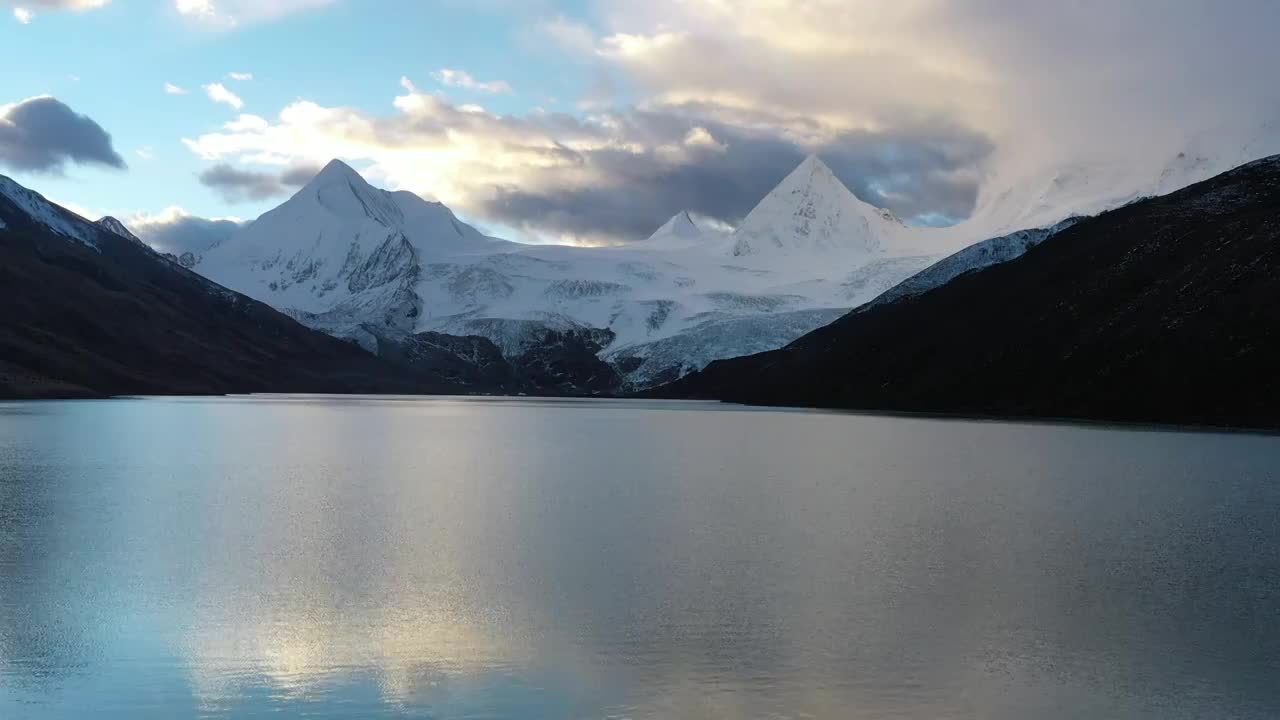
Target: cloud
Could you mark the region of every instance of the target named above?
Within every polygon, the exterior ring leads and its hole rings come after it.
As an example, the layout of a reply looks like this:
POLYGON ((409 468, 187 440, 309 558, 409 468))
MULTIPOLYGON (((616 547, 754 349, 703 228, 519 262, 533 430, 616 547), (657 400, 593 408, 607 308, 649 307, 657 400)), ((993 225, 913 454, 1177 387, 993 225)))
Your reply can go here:
MULTIPOLYGON (((333 156, 369 161, 372 180, 438 199, 472 217, 519 228, 531 238, 585 242, 610 242, 647 236, 672 214, 685 208, 724 222, 735 223, 811 150, 822 150, 835 169, 863 198, 913 216, 919 209, 962 216, 971 208, 978 180, 970 168, 990 152, 990 143, 979 134, 942 123, 920 123, 892 130, 845 132, 817 145, 805 145, 773 128, 785 119, 755 116, 753 128, 718 120, 702 106, 627 109, 580 118, 556 112, 502 117, 475 106, 456 106, 403 80, 404 93, 393 101, 399 112, 388 117, 301 101, 286 107, 275 121, 244 115, 217 132, 184 141, 198 156, 224 164, 235 162, 320 165, 333 156)), ((280 193, 272 179, 253 172, 234 175, 221 168, 214 186, 234 188, 236 198, 280 193)))
POLYGON ((961 219, 973 208, 978 185, 971 168, 989 154, 992 146, 984 137, 949 126, 901 128, 883 132, 849 132, 817 148, 803 147, 779 134, 746 131, 727 125, 700 126, 706 120, 664 112, 635 112, 625 118, 634 137, 660 137, 669 141, 647 148, 602 148, 578 153, 575 159, 596 178, 590 183, 562 184, 535 182, 501 184, 492 195, 482 196, 482 215, 511 226, 579 241, 633 239, 649 236, 661 221, 684 209, 731 226, 736 224, 812 150, 816 150, 855 194, 867 201, 913 219, 930 212, 961 219))
POLYGON ((333 4, 336 0, 174 0, 174 8, 181 15, 215 29, 232 29, 243 25, 271 21, 295 13, 319 8, 333 4))
POLYGON ((216 13, 215 6, 213 0, 175 0, 175 8, 181 15, 200 17, 214 17, 216 13))
POLYGON ((555 18, 545 19, 535 24, 533 30, 538 35, 549 39, 559 48, 572 54, 582 56, 591 56, 595 51, 596 41, 595 36, 590 27, 583 23, 560 16, 555 18))
POLYGON ((15 104, 0 106, 0 164, 19 170, 59 173, 68 163, 101 165, 124 170, 127 164, 113 146, 111 136, 97 123, 86 115, 79 114, 57 99, 46 95, 25 100, 15 104))
POLYGON ((187 90, 172 83, 166 82, 163 86, 164 92, 171 95, 187 95, 187 90))
POLYGON ((13 7, 13 15, 20 24, 30 24, 37 15, 32 8, 44 11, 61 11, 66 10, 79 12, 99 8, 109 4, 110 0, 25 0, 22 5, 13 7))
POLYGON ((68 10, 75 11, 81 11, 99 8, 108 5, 112 0, 25 0, 24 4, 44 11, 68 10))
POLYGON ((489 94, 509 94, 513 92, 512 87, 505 81, 480 82, 464 71, 451 69, 442 69, 431 74, 434 80, 445 86, 461 88, 489 94))
POLYGON ((202 86, 209 99, 216 103, 226 104, 233 108, 238 110, 243 108, 244 104, 243 100, 220 83, 213 83, 202 86))
POLYGON ((232 72, 227 75, 230 79, 238 81, 249 81, 254 79, 254 75, 251 73, 244 73, 232 72))
MULTIPOLYGON (((377 113, 298 100, 274 115, 184 141, 210 162, 281 166, 342 157, 366 162, 372 181, 437 198, 476 219, 504 223, 538 237, 581 240, 638 238, 684 207, 733 223, 805 153, 818 151, 861 198, 921 223, 963 219, 990 196, 1024 181, 1050 181, 1063 166, 1106 162, 1155 172, 1192 143, 1214 152, 1271 147, 1249 140, 1266 121, 1280 119, 1280 89, 1267 70, 1280 64, 1280 46, 1271 37, 1280 23, 1280 4, 1270 0, 1134 0, 1101 8, 1095 3, 1029 3, 1018 0, 901 0, 891 3, 838 0, 596 0, 591 26, 561 17, 537 25, 547 43, 585 66, 589 86, 577 116, 536 110, 522 115, 497 115, 477 104, 455 105, 406 81, 391 113, 377 113)), ((434 77, 452 88, 485 85, 457 70, 434 77)))
POLYGON ((198 179, 204 185, 216 190, 229 202, 257 201, 285 195, 304 185, 318 173, 320 168, 314 165, 298 166, 274 173, 252 171, 236 168, 224 162, 199 173, 198 179))
POLYGON ((142 240, 158 251, 178 255, 188 252, 200 254, 220 243, 242 226, 237 219, 208 219, 193 216, 179 207, 171 207, 155 215, 136 213, 124 219, 125 224, 142 240))
POLYGON ((1271 40, 1280 21, 1280 5, 1269 0, 1243 0, 1226 5, 1208 0, 1138 0, 1110 5, 1012 0, 903 0, 892 3, 857 3, 838 0, 655 0, 643 4, 603 0, 600 10, 610 33, 596 39, 595 58, 649 104, 703 103, 717 106, 719 116, 758 111, 814 123, 788 123, 790 131, 812 141, 850 130, 892 127, 924 118, 940 118, 995 138, 999 169, 1052 165, 1088 158, 1169 155, 1193 134, 1213 131, 1224 125, 1258 124, 1280 108, 1280 91, 1263 70, 1280 62, 1280 47, 1271 40))

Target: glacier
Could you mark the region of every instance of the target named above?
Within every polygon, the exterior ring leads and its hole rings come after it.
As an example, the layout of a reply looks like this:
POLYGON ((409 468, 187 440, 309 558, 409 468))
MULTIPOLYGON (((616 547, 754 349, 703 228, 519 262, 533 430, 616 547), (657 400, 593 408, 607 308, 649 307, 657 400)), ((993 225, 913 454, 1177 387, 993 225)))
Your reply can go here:
MULTIPOLYGON (((1047 173, 1007 174, 987 179, 971 218, 947 228, 914 227, 853 195, 817 156, 807 157, 731 231, 699 223, 689 211, 678 212, 646 240, 613 247, 522 244, 484 235, 444 206, 408 192, 377 189, 347 164, 335 159, 287 201, 200 252, 169 259, 220 284, 268 304, 311 327, 353 341, 371 352, 454 367, 441 358, 451 352, 471 369, 451 369, 478 388, 498 375, 517 391, 606 393, 642 389, 679 378, 716 360, 779 348, 855 309, 909 298, 991 265, 1012 260, 1080 218, 1196 182, 1240 158, 1280 146, 1280 132, 1269 125, 1244 147, 1223 149, 1207 136, 1163 164, 1139 165, 1110 160, 1074 163, 1047 173), (589 374, 576 389, 570 374, 577 369, 589 374)), ((0 192, 54 231, 94 246, 95 234, 32 191, 0 177, 0 192)), ((136 241, 125 224, 106 216, 96 226, 136 241)))
POLYGON ((890 214, 858 200, 818 157, 812 155, 768 195, 733 234, 700 227, 688 212, 678 213, 647 240, 613 248, 521 244, 483 235, 444 206, 407 193, 374 188, 351 167, 335 159, 294 196, 202 255, 194 269, 219 283, 274 306, 310 326, 377 350, 390 338, 429 333, 488 338, 509 358, 522 355, 556 333, 573 332, 601 346, 600 356, 618 368, 628 389, 642 388, 699 369, 713 360, 781 346, 866 302, 953 250, 946 235, 905 226, 890 214))
POLYGON ((393 342, 429 333, 487 339, 509 360, 566 337, 580 338, 618 371, 625 389, 636 390, 672 380, 717 360, 780 347, 868 302, 885 303, 924 292, 958 276, 1013 259, 1079 218, 1195 182, 1241 154, 1274 144, 1271 132, 1233 153, 1203 142, 1163 163, 1142 166, 1114 161, 1081 162, 1046 172, 988 178, 971 218, 947 228, 915 227, 856 197, 817 156, 810 156, 766 195, 732 232, 701 226, 689 212, 677 213, 646 240, 612 248, 522 244, 488 236, 458 218, 449 208, 404 191, 390 192, 373 187, 351 167, 335 159, 293 197, 202 254, 182 261, 217 282, 275 307, 310 326, 384 353, 393 342))

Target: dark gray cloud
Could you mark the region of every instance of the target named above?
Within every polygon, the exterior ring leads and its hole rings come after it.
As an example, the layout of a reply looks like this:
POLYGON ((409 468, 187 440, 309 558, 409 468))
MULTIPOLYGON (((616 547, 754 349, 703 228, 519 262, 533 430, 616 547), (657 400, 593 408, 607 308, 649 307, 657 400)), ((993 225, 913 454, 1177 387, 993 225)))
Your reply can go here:
POLYGON ((297 166, 278 173, 257 172, 238 168, 226 163, 220 163, 200 173, 198 179, 202 184, 215 190, 230 202, 258 201, 283 196, 304 185, 319 172, 319 168, 312 166, 297 166))
MULTIPOLYGON (((885 3, 838 0, 594 0, 596 21, 589 26, 561 17, 539 31, 584 67, 585 96, 574 114, 538 111, 509 115, 451 103, 445 96, 418 91, 407 77, 391 115, 300 102, 277 122, 226 128, 186 143, 205 160, 241 162, 262 156, 314 161, 323 147, 343 148, 389 184, 440 198, 471 218, 522 229, 543 239, 624 240, 643 236, 683 208, 734 224, 807 153, 816 150, 859 197, 916 222, 959 222, 1020 187, 1055 181, 1061 171, 1086 180, 1065 201, 1086 202, 1090 193, 1125 195, 1161 173, 1180 152, 1218 160, 1280 151, 1280 88, 1271 69, 1280 64, 1280 2, 1271 0, 1132 0, 1124 3, 962 0, 885 3)), ((247 192, 270 193, 273 178, 239 177, 247 192)))
POLYGON ((653 149, 680 142, 697 127, 706 130, 718 145, 688 148, 686 162, 667 163, 660 150, 639 153, 613 148, 578 152, 561 147, 560 152, 572 154, 577 165, 588 166, 601 180, 595 187, 559 189, 553 185, 500 186, 483 202, 481 213, 511 226, 537 231, 626 240, 645 238, 675 213, 685 209, 732 225, 737 223, 810 152, 815 150, 854 194, 870 204, 892 210, 910 223, 963 219, 972 211, 979 190, 981 166, 993 150, 992 142, 978 133, 944 125, 910 127, 881 132, 848 132, 816 148, 805 148, 779 134, 748 131, 681 113, 636 111, 620 119, 633 125, 623 134, 650 139, 653 149))
MULTIPOLYGON (((520 229, 532 236, 613 242, 645 238, 676 212, 687 210, 734 225, 809 153, 817 151, 854 193, 868 203, 892 210, 908 221, 937 223, 964 219, 974 208, 984 164, 995 146, 986 135, 943 120, 906 120, 877 131, 835 133, 813 118, 761 108, 728 108, 713 102, 688 102, 602 112, 583 117, 546 111, 520 116, 476 112, 418 91, 406 80, 407 95, 397 98, 398 116, 378 117, 343 108, 297 114, 316 125, 300 123, 297 148, 287 147, 294 128, 288 123, 268 131, 258 126, 187 140, 188 146, 210 159, 228 156, 225 148, 300 156, 314 152, 316 134, 333 136, 335 144, 371 148, 374 162, 402 151, 448 151, 455 163, 450 178, 461 191, 448 200, 469 217, 520 229), (459 137, 469 141, 466 153, 457 153, 459 137)), ((232 199, 260 199, 281 194, 281 177, 221 164, 204 173, 202 181, 232 199)))
POLYGON ((213 220, 192 216, 176 210, 170 210, 158 216, 131 218, 128 223, 131 230, 141 239, 157 251, 177 255, 190 252, 198 255, 219 244, 240 228, 242 224, 229 220, 213 220))
POLYGON ((46 96, 29 99, 0 110, 0 164, 22 171, 61 172, 68 163, 101 165, 124 170, 127 164, 113 146, 111 136, 96 122, 87 116, 77 113, 65 104, 55 98, 46 96))

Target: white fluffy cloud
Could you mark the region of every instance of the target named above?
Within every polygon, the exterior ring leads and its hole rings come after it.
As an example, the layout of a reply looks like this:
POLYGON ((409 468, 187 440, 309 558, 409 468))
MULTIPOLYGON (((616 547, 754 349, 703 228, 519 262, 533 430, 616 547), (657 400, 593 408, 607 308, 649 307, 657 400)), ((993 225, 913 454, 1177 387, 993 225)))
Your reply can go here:
POLYGON ((163 86, 164 92, 171 95, 183 95, 187 94, 187 90, 172 83, 166 82, 163 86))
POLYGON ((216 103, 226 104, 233 108, 238 110, 243 108, 244 104, 243 100, 220 83, 213 83, 202 86, 209 99, 216 103))
POLYGON ((125 225, 141 239, 158 251, 178 255, 188 252, 200 254, 228 237, 240 227, 242 221, 237 218, 207 219, 194 216, 182 208, 174 206, 155 214, 135 213, 122 218, 125 225))
POLYGON ((509 94, 513 92, 512 87, 504 80, 484 82, 478 81, 465 71, 445 68, 432 73, 432 77, 442 85, 492 94, 509 94))
POLYGON ((16 5, 13 9, 13 16, 20 24, 30 24, 36 16, 35 10, 48 11, 55 11, 68 10, 77 12, 99 8, 109 4, 111 0, 25 0, 22 5, 16 5))
POLYGON ((757 112, 791 118, 787 129, 807 141, 847 130, 884 128, 921 118, 940 117, 995 138, 1002 162, 1052 163, 1124 152, 1169 152, 1196 132, 1231 124, 1256 123, 1276 113, 1280 92, 1263 69, 1280 64, 1280 47, 1272 39, 1280 20, 1280 4, 1269 0, 1137 0, 1109 4, 1007 0, 896 0, 892 3, 834 0, 653 0, 644 3, 602 0, 608 31, 594 40, 594 55, 652 104, 704 104, 720 116, 748 123, 757 112))
MULTIPOLYGON (((583 118, 543 111, 525 116, 499 116, 475 105, 455 105, 402 79, 403 93, 394 99, 395 114, 373 115, 353 108, 327 107, 304 100, 289 105, 273 120, 244 114, 218 131, 184 140, 190 149, 216 166, 218 178, 232 178, 225 164, 276 167, 322 165, 334 156, 362 162, 375 182, 435 198, 473 217, 520 229, 537 238, 589 242, 613 241, 646 235, 673 213, 688 208, 719 220, 736 221, 809 151, 769 127, 743 129, 668 109, 603 112, 583 118)), ((898 166, 883 172, 870 151, 884 137, 871 133, 842 139, 846 149, 829 157, 861 191, 869 191, 870 183, 856 181, 886 172, 913 177, 937 193, 957 195, 950 174, 988 151, 981 138, 956 133, 952 128, 916 124, 891 138, 907 146, 898 166)), ((963 214, 966 201, 963 188, 947 208, 963 214)), ((244 179, 260 177, 262 170, 244 173, 244 179)))
POLYGON ((174 8, 181 15, 215 28, 227 29, 242 25, 273 20, 293 13, 317 8, 332 4, 336 0, 174 0, 174 8))
POLYGON ((253 80, 254 76, 252 73, 242 72, 232 72, 227 75, 230 79, 238 81, 248 81, 253 80))
MULTIPOLYGON (((560 17, 540 23, 541 36, 587 65, 595 79, 585 99, 586 117, 534 111, 522 116, 494 115, 478 104, 455 105, 406 81, 390 115, 297 101, 270 119, 246 115, 221 129, 185 142, 209 162, 284 167, 321 163, 335 156, 362 161, 377 182, 430 195, 472 215, 550 236, 635 236, 665 220, 680 204, 731 223, 802 154, 819 150, 856 193, 907 216, 960 218, 973 208, 981 189, 1056 167, 1095 160, 1160 164, 1197 137, 1238 144, 1266 121, 1280 118, 1280 91, 1268 69, 1280 65, 1280 47, 1271 36, 1280 23, 1280 4, 1272 0, 1136 0, 1113 4, 973 0, 647 0, 597 0, 591 26, 560 17)), ((510 91, 502 81, 483 82, 457 69, 432 74, 444 86, 483 92, 510 91)))

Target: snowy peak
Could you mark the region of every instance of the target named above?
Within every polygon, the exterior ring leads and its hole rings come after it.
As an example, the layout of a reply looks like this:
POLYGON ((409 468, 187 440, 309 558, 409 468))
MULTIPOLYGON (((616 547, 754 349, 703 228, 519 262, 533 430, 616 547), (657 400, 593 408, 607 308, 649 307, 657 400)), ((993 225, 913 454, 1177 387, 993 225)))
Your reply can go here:
POLYGON ((5 200, 17 211, 18 215, 5 217, 5 204, 0 202, 0 228, 16 224, 32 223, 43 226, 55 233, 78 241, 91 247, 97 248, 97 240, 91 223, 75 214, 49 201, 40 194, 25 187, 10 178, 0 175, 0 199, 5 200))
POLYGON ((810 155, 753 209, 737 230, 732 250, 733 256, 798 255, 837 253, 871 255, 882 251, 894 235, 905 229, 892 215, 861 201, 851 193, 819 157, 810 155))
POLYGON ((97 220, 95 224, 108 231, 139 244, 145 244, 134 234, 119 220, 111 216, 105 216, 97 220))
POLYGON ((364 190, 374 191, 374 189, 356 170, 341 160, 333 159, 327 164, 304 186, 304 190, 317 190, 324 187, 345 187, 357 192, 364 190))
POLYGON ((417 282, 428 275, 431 266, 453 255, 495 250, 501 244, 460 221, 445 205, 429 202, 408 191, 391 192, 373 187, 351 167, 335 159, 288 200, 244 227, 199 260, 198 271, 219 283, 277 307, 315 327, 334 332, 347 332, 365 322, 408 331, 425 307, 417 282))
POLYGON ((655 246, 664 246, 689 245, 697 242, 703 235, 703 231, 694 221, 687 211, 680 211, 649 237, 649 242, 655 246))
POLYGON ((387 192, 378 189, 369 184, 359 173, 342 161, 336 159, 331 161, 288 202, 286 206, 300 198, 309 203, 313 201, 333 215, 348 220, 359 220, 367 218, 387 227, 397 227, 404 223, 404 214, 387 192))
POLYGON ((687 211, 681 211, 669 220, 651 236, 651 238, 668 237, 675 237, 689 239, 696 238, 701 232, 687 211))

